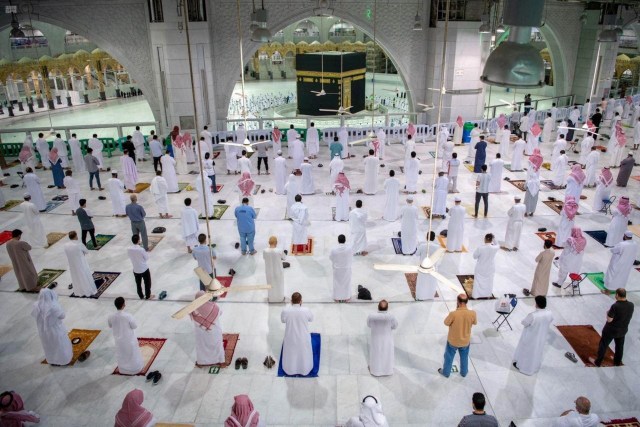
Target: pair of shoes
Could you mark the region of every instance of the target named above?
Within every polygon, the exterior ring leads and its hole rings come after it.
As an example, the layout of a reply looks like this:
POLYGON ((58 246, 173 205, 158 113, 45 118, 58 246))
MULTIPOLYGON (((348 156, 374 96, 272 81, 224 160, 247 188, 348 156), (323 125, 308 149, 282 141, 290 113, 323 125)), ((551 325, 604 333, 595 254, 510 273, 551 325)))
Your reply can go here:
POLYGON ((275 365, 275 361, 271 356, 267 356, 264 361, 263 364, 263 365, 269 369, 270 369, 275 365))
POLYGON ((237 272, 233 269, 230 269, 228 274, 231 276, 234 276, 236 273, 237 272))
POLYGON ((246 358, 237 358, 235 362, 235 369, 238 370, 242 367, 242 369, 246 370, 248 365, 248 359, 246 358))
POLYGON ((153 385, 157 385, 162 377, 162 374, 158 371, 157 370, 147 374, 146 379, 147 382, 152 381, 153 383, 153 385))
POLYGON ((254 255, 258 252, 255 250, 253 250, 249 252, 250 255, 254 255))
POLYGON ((552 284, 554 287, 561 288, 561 285, 557 284, 559 283, 553 282, 552 284))
POLYGON ((248 253, 246 251, 242 251, 241 253, 242 255, 246 255, 248 253))
POLYGON ((79 358, 78 356, 78 361, 81 362, 83 362, 90 356, 91 352, 87 350, 80 354, 79 358))

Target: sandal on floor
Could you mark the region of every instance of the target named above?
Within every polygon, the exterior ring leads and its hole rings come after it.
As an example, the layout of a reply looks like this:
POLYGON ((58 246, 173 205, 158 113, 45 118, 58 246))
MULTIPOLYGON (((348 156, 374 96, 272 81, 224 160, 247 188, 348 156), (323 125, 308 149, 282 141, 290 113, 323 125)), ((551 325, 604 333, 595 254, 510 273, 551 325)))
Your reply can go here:
POLYGON ((525 296, 527 296, 527 297, 531 295, 531 294, 530 290, 529 290, 525 288, 524 287, 522 291, 525 296))
POLYGON ((241 365, 244 370, 246 370, 248 366, 248 359, 246 358, 242 358, 241 361, 241 365))
POLYGON ((242 358, 237 358, 235 362, 235 369, 238 370, 239 370, 242 363, 242 358))
POLYGON ((574 363, 577 363, 578 361, 574 353, 568 352, 566 352, 565 355, 565 357, 574 363))

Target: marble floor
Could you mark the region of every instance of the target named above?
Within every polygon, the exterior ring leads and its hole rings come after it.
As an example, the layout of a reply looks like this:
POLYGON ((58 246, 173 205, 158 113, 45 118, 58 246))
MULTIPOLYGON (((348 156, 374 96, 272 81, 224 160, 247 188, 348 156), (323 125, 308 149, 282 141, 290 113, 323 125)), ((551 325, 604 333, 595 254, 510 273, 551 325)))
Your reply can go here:
MULTIPOLYGON (((234 357, 248 357, 248 370, 223 369, 216 376, 194 366, 195 356, 193 327, 187 319, 178 321, 169 317, 199 290, 193 271, 195 264, 181 240, 179 215, 184 197, 198 198, 196 192, 187 191, 169 196, 172 219, 160 219, 148 189, 138 195, 147 212, 147 228, 166 227, 165 237, 151 253, 150 265, 154 294, 167 290, 167 300, 139 302, 126 250, 130 241, 129 220, 112 217, 108 193, 88 192, 85 175, 80 175, 89 207, 95 214, 96 233, 117 235, 102 250, 89 252, 88 261, 93 271, 113 271, 122 273, 98 300, 70 298, 68 270, 57 279, 61 304, 66 312, 65 327, 102 330, 90 347, 91 358, 70 368, 42 365, 43 353, 30 308, 38 296, 18 292, 14 272, 7 272, 0 281, 0 390, 11 389, 21 394, 27 408, 41 414, 43 426, 109 426, 126 393, 136 387, 145 391, 144 406, 154 413, 156 420, 208 426, 222 426, 236 394, 247 393, 269 426, 336 426, 358 413, 360 399, 371 393, 380 399, 391 426, 452 426, 471 410, 471 395, 479 390, 487 395, 487 410, 499 419, 500 425, 547 426, 581 394, 591 398, 593 411, 605 419, 640 416, 640 316, 635 315, 626 339, 624 366, 615 368, 592 368, 570 362, 563 354, 572 349, 555 327, 551 331, 540 373, 529 378, 511 367, 511 357, 522 331, 521 321, 533 308, 533 299, 523 297, 520 290, 530 284, 542 240, 533 233, 541 226, 555 231, 561 217, 542 203, 548 196, 563 197, 563 193, 542 187, 536 216, 526 219, 519 252, 500 251, 497 256, 494 294, 517 293, 520 301, 510 319, 514 330, 493 328, 494 301, 470 302, 480 321, 473 331, 469 374, 465 379, 454 373, 448 380, 439 375, 447 331, 442 319, 455 307, 455 292, 441 284, 436 301, 414 303, 402 273, 373 271, 373 263, 417 264, 418 258, 395 255, 390 239, 401 225, 381 220, 384 198, 382 183, 389 169, 398 170, 404 156, 401 144, 387 147, 386 167, 381 169, 378 194, 371 196, 351 195, 351 205, 360 197, 369 213, 368 235, 370 256, 355 258, 352 282, 354 297, 358 283, 369 288, 375 301, 386 297, 400 325, 395 334, 396 356, 395 375, 383 378, 370 377, 367 367, 368 343, 367 315, 377 310, 374 302, 333 303, 331 297, 331 266, 328 257, 339 233, 349 234, 349 224, 332 222, 331 208, 336 202, 329 192, 328 150, 323 146, 320 162, 325 167, 313 169, 317 195, 303 197, 311 213, 310 233, 315 243, 313 257, 288 257, 292 267, 285 271, 286 294, 301 291, 305 303, 316 315, 311 329, 322 334, 322 354, 318 379, 283 379, 260 364, 268 354, 278 359, 284 328, 279 319, 283 304, 266 304, 266 291, 231 293, 221 301, 223 332, 241 334, 234 357), (152 366, 164 375, 158 387, 145 382, 144 378, 110 375, 116 365, 113 340, 106 321, 117 295, 127 298, 127 310, 138 320, 138 336, 168 339, 152 366)), ((232 211, 239 199, 234 187, 238 177, 224 174, 224 154, 217 159, 218 184, 225 185, 218 196, 230 205, 221 220, 209 222, 218 257, 217 271, 224 276, 231 267, 237 271, 232 285, 265 284, 263 256, 243 256, 234 247, 237 237, 232 211)), ((493 232, 502 240, 513 195, 522 192, 504 181, 501 194, 491 194, 489 218, 465 221, 465 245, 471 252, 445 255, 438 270, 453 281, 456 274, 473 274, 475 263, 471 255, 486 232, 493 232)), ((550 286, 548 309, 554 313, 555 325, 592 324, 599 332, 612 301, 588 281, 583 282, 581 297, 569 297, 550 286)), ((290 244, 291 224, 284 220, 286 197, 273 194, 273 175, 253 175, 261 190, 254 198, 254 206, 260 209, 257 225, 256 250, 265 249, 269 235, 276 235, 284 246, 290 244)), ((585 189, 577 223, 585 230, 607 229, 610 217, 592 211, 594 189, 585 189)), ((46 249, 34 249, 31 253, 38 271, 44 268, 69 270, 61 241, 46 249)), ((79 228, 66 203, 43 215, 46 232, 65 232, 79 228)), ((434 161, 429 154, 434 143, 417 145, 423 173, 419 184, 428 191, 417 194, 417 206, 429 204, 434 161)), ((604 247, 589 237, 582 271, 599 272, 606 269, 610 255, 604 247)), ((363 186, 362 146, 351 149, 356 157, 346 161, 346 173, 354 190, 363 186)), ((458 186, 464 205, 474 200, 473 174, 461 166, 458 186)), ((0 231, 23 226, 19 206, 0 213, 0 231)), ((633 270, 627 284, 630 300, 640 304, 640 272, 633 270)), ((614 195, 628 194, 637 203, 640 182, 632 179, 628 188, 614 187, 614 195)), ((151 161, 141 164, 140 182, 151 182, 151 161)), ((23 189, 2 187, 6 199, 21 199, 23 189)), ((21 183, 13 167, 4 184, 21 183)), ((45 186, 53 182, 50 172, 37 172, 45 186)), ((447 228, 448 219, 433 221, 435 232, 447 228)), ((65 191, 45 188, 47 200, 65 191)), ((505 171, 504 176, 524 180, 525 174, 505 171)), ((197 175, 181 175, 179 182, 194 182, 197 175)), ((429 225, 423 216, 419 225, 423 237, 429 225)), ((1 249, 0 264, 10 264, 6 251, 1 249)), ((488 159, 493 159, 498 146, 490 144, 488 159)), ((461 158, 466 157, 466 147, 455 148, 461 158)), ((117 168, 120 159, 116 156, 107 162, 117 168)), ((631 220, 640 222, 640 213, 634 209, 631 220)), ((550 147, 542 146, 544 156, 550 159, 550 147)), ((543 180, 552 174, 542 169, 543 180)))

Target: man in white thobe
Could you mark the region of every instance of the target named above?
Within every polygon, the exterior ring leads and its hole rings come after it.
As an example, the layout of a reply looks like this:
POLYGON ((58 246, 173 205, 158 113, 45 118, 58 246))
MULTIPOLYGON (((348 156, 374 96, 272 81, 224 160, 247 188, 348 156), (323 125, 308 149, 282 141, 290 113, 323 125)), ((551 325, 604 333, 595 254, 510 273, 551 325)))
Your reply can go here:
POLYGON ((479 142, 481 133, 477 123, 475 123, 473 128, 470 133, 470 141, 468 145, 467 158, 466 162, 471 161, 472 163, 475 158, 475 145, 479 142))
POLYGON ((385 191, 385 204, 383 216, 383 219, 387 221, 395 221, 398 216, 398 206, 400 187, 401 185, 399 180, 395 176, 395 170, 389 170, 389 178, 386 179, 383 186, 385 191))
POLYGON ((312 172, 314 167, 309 163, 309 158, 305 157, 303 162, 300 167, 302 174, 302 183, 301 194, 306 195, 311 195, 315 193, 315 186, 312 172))
POLYGON ((125 149, 121 158, 121 166, 125 187, 130 193, 135 191, 138 178, 138 174, 136 165, 132 157, 128 156, 128 150, 125 149))
POLYGON ((284 308, 281 314, 281 322, 285 324, 285 332, 283 341, 281 358, 283 371, 288 375, 307 375, 313 370, 313 352, 308 323, 313 321, 313 313, 307 308, 302 306, 302 297, 300 293, 294 292, 291 298, 291 306, 284 308))
POLYGON ((395 350, 393 332, 398 326, 398 322, 394 316, 388 313, 388 302, 385 300, 381 300, 378 305, 378 312, 370 314, 367 319, 367 325, 371 330, 371 334, 369 344, 369 370, 372 376, 387 376, 393 374, 395 361, 395 350))
POLYGON ((512 172, 517 171, 523 171, 522 161, 525 147, 526 143, 521 137, 519 139, 515 141, 511 157, 511 165, 510 167, 512 172))
POLYGON ((386 134, 383 128, 379 128, 376 132, 376 136, 379 142, 378 155, 378 156, 381 161, 384 160, 384 156, 386 141, 386 134))
POLYGON ((349 222, 351 234, 353 254, 365 256, 369 253, 366 250, 367 245, 366 224, 368 217, 367 212, 362 207, 362 200, 356 200, 356 208, 349 213, 349 222))
POLYGON ((286 168, 286 159, 282 156, 282 152, 278 150, 277 156, 274 160, 274 173, 275 189, 275 193, 281 195, 285 194, 285 188, 287 179, 286 168))
POLYGON ((417 222, 418 218, 418 209, 413 204, 413 197, 409 196, 406 200, 407 204, 402 208, 400 216, 401 216, 401 232, 400 232, 402 252, 403 255, 411 255, 417 251, 417 236, 418 226, 417 222))
POLYGON ((560 154, 553 164, 552 169, 554 173, 552 180, 553 184, 558 187, 564 187, 566 184, 566 171, 568 160, 564 150, 561 150, 560 154))
POLYGON ((406 192, 412 194, 417 192, 417 187, 419 172, 420 165, 419 161, 416 157, 415 151, 411 153, 411 157, 405 164, 405 188, 406 192))
POLYGON ((136 126, 135 130, 132 134, 132 141, 134 145, 137 160, 141 161, 145 161, 145 140, 144 136, 140 130, 140 126, 136 126))
POLYGON ((64 245, 64 251, 67 257, 73 288, 73 295, 80 297, 91 297, 97 293, 97 289, 88 263, 86 257, 89 251, 79 240, 75 231, 71 231, 68 235, 70 241, 64 245))
POLYGON ((457 157, 457 153, 452 153, 452 158, 449 160, 446 172, 448 177, 449 183, 448 191, 452 193, 458 193, 457 185, 457 181, 460 163, 460 161, 457 157))
MULTIPOLYGON (((38 300, 34 305, 31 314, 36 320, 38 333, 44 352, 46 362, 53 365, 63 366, 69 364, 73 357, 73 348, 63 321, 65 314, 59 303, 57 294, 51 289, 44 288, 39 291, 38 300)), ((8 421, 7 425, 20 426, 26 425, 19 421, 8 421)), ((82 361, 84 356, 87 356, 91 352, 85 351, 78 360, 82 361)))
POLYGON ((340 157, 340 155, 336 153, 335 157, 331 161, 329 166, 330 176, 330 185, 333 190, 333 184, 337 178, 338 174, 343 171, 344 167, 344 161, 340 157))
POLYGON ((501 154, 497 152, 496 157, 489 165, 489 173, 490 177, 489 190, 490 193, 500 193, 503 179, 502 180, 504 162, 501 157, 501 154))
POLYGON ((63 183, 67 193, 69 206, 71 207, 72 215, 75 215, 75 211, 79 208, 79 201, 81 197, 80 192, 80 188, 79 184, 72 175, 74 173, 70 170, 65 171, 65 177, 63 183))
POLYGON ((248 159, 246 150, 242 150, 242 154, 241 156, 237 161, 238 167, 241 174, 248 173, 252 174, 251 173, 251 162, 249 158, 248 159))
POLYGON ((349 152, 348 137, 349 138, 348 132, 345 126, 342 126, 337 133, 337 135, 339 139, 340 144, 342 145, 343 149, 341 154, 343 159, 345 158, 349 158, 350 157, 349 152))
POLYGON ((38 137, 35 142, 36 149, 39 153, 42 166, 43 166, 43 170, 47 170, 48 161, 49 157, 49 151, 50 151, 48 143, 44 137, 44 133, 39 133, 38 137))
POLYGON ((69 167, 68 152, 66 143, 62 140, 61 136, 62 135, 58 133, 53 143, 53 148, 58 148, 58 155, 61 160, 61 165, 64 169, 69 167))
POLYGON ((369 154, 364 161, 364 174, 365 174, 363 191, 365 194, 372 195, 376 193, 377 187, 377 182, 379 166, 379 159, 373 154, 375 154, 374 150, 370 149, 369 154))
POLYGON ((331 250, 329 258, 332 263, 333 277, 333 287, 332 298, 337 302, 345 302, 351 300, 351 282, 352 272, 353 250, 351 246, 346 244, 346 238, 342 233, 338 237, 338 246, 331 250))
POLYGON ((580 148, 580 154, 579 163, 584 166, 586 164, 587 158, 591 151, 591 148, 595 145, 595 141, 591 133, 587 133, 587 136, 581 141, 580 148))
POLYGON ((632 232, 627 230, 624 234, 623 241, 610 248, 612 255, 604 277, 604 285, 607 289, 612 291, 619 288, 625 288, 632 268, 638 252, 638 244, 632 240, 633 236, 632 232))
POLYGON ((505 124, 505 125, 499 140, 500 143, 499 148, 499 152, 504 159, 508 158, 509 152, 509 148, 511 141, 511 133, 509 129, 509 125, 505 124))
POLYGON ((238 157, 238 149, 240 148, 233 145, 224 145, 225 156, 227 172, 228 175, 233 174, 239 174, 238 157))
POLYGON ((547 301, 545 296, 540 295, 535 297, 535 302, 536 310, 528 314, 521 322, 524 328, 514 354, 513 359, 513 366, 525 375, 532 375, 538 372, 541 366, 543 357, 543 351, 548 338, 549 330, 554 319, 553 313, 546 309, 547 301))
POLYGON ((413 140, 411 135, 407 135, 407 138, 404 144, 405 148, 404 165, 405 169, 407 168, 407 164, 410 159, 411 159, 411 153, 416 151, 415 150, 415 141, 413 140))
POLYGON ((637 150, 640 146, 640 116, 637 121, 635 123, 633 127, 633 150, 637 150))
POLYGON ((118 217, 122 217, 126 216, 125 210, 126 204, 126 199, 124 193, 124 184, 118 177, 118 172, 112 169, 112 177, 107 182, 107 187, 109 191, 110 195, 112 208, 114 216, 118 217))
POLYGON ((529 116, 525 114, 524 113, 520 119, 520 124, 519 128, 522 133, 522 137, 526 140, 527 139, 527 135, 529 131, 532 124, 529 120, 529 116))
POLYGON ((288 151, 287 149, 288 156, 291 160, 292 156, 292 152, 291 150, 292 144, 292 142, 300 137, 298 133, 295 129, 293 124, 291 124, 289 129, 288 129, 286 133, 287 139, 287 143, 288 151))
POLYGON ((192 253, 192 247, 198 244, 199 223, 198 220, 198 213, 191 205, 193 201, 189 198, 184 199, 184 207, 181 214, 182 236, 188 249, 188 253, 192 253))
POLYGON ((493 284, 495 272, 495 257, 500 247, 495 243, 493 234, 489 233, 484 237, 484 245, 477 248, 473 253, 473 257, 476 261, 476 265, 474 271, 474 278, 472 296, 473 299, 486 298, 492 298, 493 284))
POLYGON ((555 142, 554 141, 551 162, 551 170, 554 170, 555 166, 555 162, 558 157, 560 156, 561 152, 562 151, 566 151, 567 146, 567 142, 564 137, 565 136, 561 134, 555 142))
POLYGON ((287 182, 285 186, 285 190, 287 198, 287 208, 286 213, 290 218, 290 208, 295 202, 296 195, 301 195, 299 178, 293 173, 291 173, 288 178, 287 182))
POLYGON ((548 112, 543 125, 542 140, 543 143, 549 143, 551 140, 551 136, 555 123, 551 112, 548 112))
POLYGON ((167 183, 168 193, 176 193, 180 191, 177 178, 176 171, 176 162, 174 158, 170 156, 167 151, 160 159, 162 175, 165 179, 167 183))
POLYGON ((68 141, 71 152, 73 167, 76 172, 77 173, 86 171, 86 167, 83 158, 82 152, 81 145, 79 141, 76 137, 75 132, 68 141))
POLYGON ((40 218, 40 214, 35 204, 31 202, 31 197, 28 193, 24 195, 24 201, 21 205, 23 215, 24 231, 23 240, 30 244, 32 247, 39 248, 46 248, 48 245, 45 230, 40 218))
POLYGON ((449 213, 450 217, 448 225, 446 244, 446 248, 447 252, 460 252, 462 251, 464 235, 464 219, 466 215, 466 209, 461 205, 461 201, 460 197, 455 197, 455 205, 450 209, 449 213))
POLYGON ((518 251, 524 219, 526 212, 526 206, 521 203, 521 196, 514 196, 515 205, 511 207, 507 213, 508 217, 507 230, 506 228, 504 247, 508 250, 518 251))
POLYGON ((168 213, 168 188, 166 180, 162 176, 162 171, 156 171, 156 175, 151 182, 150 191, 153 196, 161 218, 170 218, 173 216, 168 213))
POLYGON ((438 178, 435 179, 435 184, 434 191, 435 189, 434 198, 433 215, 445 218, 446 214, 446 199, 448 192, 448 187, 449 181, 447 177, 441 170, 438 174, 438 178))
POLYGON ((116 357, 118 369, 121 374, 128 375, 136 375, 144 367, 144 363, 136 335, 134 330, 138 327, 134 318, 131 314, 124 312, 125 305, 125 301, 123 297, 117 297, 114 302, 118 312, 109 316, 108 321, 109 326, 113 331, 114 339, 116 347, 116 357))
POLYGON ((213 194, 211 190, 213 184, 210 178, 202 170, 201 173, 197 176, 195 185, 199 196, 200 208, 200 213, 203 218, 207 217, 212 218, 214 214, 214 207, 213 194), (204 182, 204 188, 203 185, 203 180, 204 182))
POLYGON ((200 134, 200 136, 205 139, 204 140, 206 144, 209 148, 211 150, 213 146, 213 136, 209 130, 208 131, 208 126, 204 126, 203 130, 200 134))
POLYGON ((289 208, 289 217, 292 221, 293 228, 292 229, 292 245, 304 245, 308 244, 308 234, 307 229, 310 224, 308 210, 307 206, 302 203, 302 196, 298 194, 295 197, 295 203, 289 208))
POLYGON ((312 121, 309 127, 306 132, 306 137, 305 141, 308 154, 309 158, 313 159, 317 158, 319 150, 319 132, 312 121))
POLYGON ((600 152, 593 145, 590 152, 586 158, 585 178, 584 185, 587 187, 592 187, 596 185, 597 174, 597 170, 600 158, 600 152))
POLYGON ((46 210, 47 204, 44 197, 41 186, 41 181, 31 168, 27 168, 25 173, 23 177, 23 183, 26 188, 26 192, 31 196, 31 200, 35 205, 38 211, 42 212, 46 210))
POLYGON ((275 236, 271 236, 268 242, 270 246, 263 251, 263 257, 265 264, 266 283, 272 287, 268 291, 268 302, 273 303, 279 303, 285 301, 284 292, 284 269, 283 262, 286 258, 286 254, 282 249, 278 248, 278 241, 275 236))
POLYGON ((93 134, 92 138, 88 140, 87 146, 93 150, 92 155, 95 156, 99 163, 98 166, 101 171, 104 171, 104 160, 102 152, 103 148, 103 144, 101 140, 99 140, 97 134, 93 134))

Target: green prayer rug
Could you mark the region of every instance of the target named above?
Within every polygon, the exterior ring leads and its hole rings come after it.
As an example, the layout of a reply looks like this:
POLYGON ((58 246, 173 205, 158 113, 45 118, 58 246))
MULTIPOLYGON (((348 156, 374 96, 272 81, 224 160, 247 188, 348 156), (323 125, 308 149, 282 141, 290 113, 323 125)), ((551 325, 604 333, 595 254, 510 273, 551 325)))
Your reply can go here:
POLYGON ((96 238, 97 243, 100 247, 96 249, 93 244, 93 243, 89 237, 87 243, 87 248, 90 250, 99 250, 116 236, 114 235, 110 235, 98 234, 97 233, 96 238))
POLYGON ((37 284, 38 288, 44 288, 48 286, 56 279, 65 272, 65 270, 49 269, 43 269, 38 273, 38 277, 37 284))
POLYGON ((612 291, 606 288, 604 282, 604 274, 603 272, 600 272, 596 273, 586 273, 588 278, 597 288, 603 292, 605 292, 611 294, 615 294, 615 291, 612 291))

